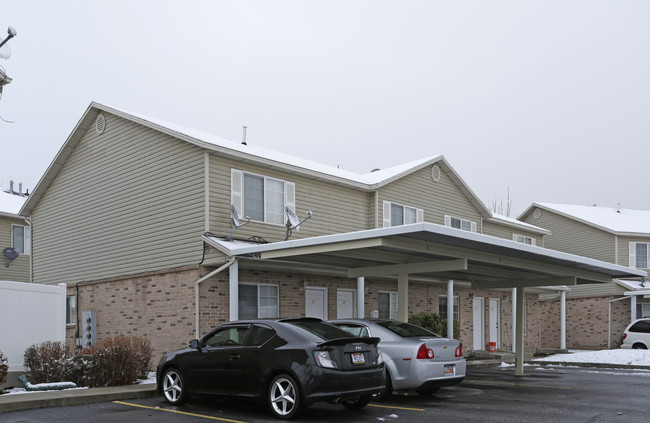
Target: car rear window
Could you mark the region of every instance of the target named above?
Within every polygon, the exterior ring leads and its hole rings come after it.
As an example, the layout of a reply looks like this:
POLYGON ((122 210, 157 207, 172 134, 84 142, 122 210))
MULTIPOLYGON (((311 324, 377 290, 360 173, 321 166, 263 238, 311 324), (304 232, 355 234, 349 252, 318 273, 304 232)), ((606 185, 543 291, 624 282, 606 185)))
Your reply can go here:
POLYGON ((643 320, 636 322, 630 329, 630 331, 635 332, 650 333, 650 320, 643 320))
POLYGON ((321 340, 327 340, 350 337, 353 336, 344 330, 329 324, 316 320, 297 320, 286 322, 304 330, 317 337, 321 340))
POLYGON ((377 323, 380 325, 400 336, 405 337, 419 337, 423 336, 430 337, 438 337, 440 336, 428 330, 418 326, 409 323, 403 322, 391 321, 393 322, 383 322, 377 323))

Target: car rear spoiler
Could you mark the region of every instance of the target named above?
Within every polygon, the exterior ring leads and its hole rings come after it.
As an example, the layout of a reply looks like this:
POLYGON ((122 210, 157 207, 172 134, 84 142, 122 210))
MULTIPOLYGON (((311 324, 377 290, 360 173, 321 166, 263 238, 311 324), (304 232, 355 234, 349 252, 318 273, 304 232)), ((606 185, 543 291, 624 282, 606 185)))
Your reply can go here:
POLYGON ((357 343, 363 343, 373 345, 379 344, 380 338, 376 337, 346 337, 344 338, 337 338, 326 341, 318 344, 318 347, 330 346, 350 344, 357 343))

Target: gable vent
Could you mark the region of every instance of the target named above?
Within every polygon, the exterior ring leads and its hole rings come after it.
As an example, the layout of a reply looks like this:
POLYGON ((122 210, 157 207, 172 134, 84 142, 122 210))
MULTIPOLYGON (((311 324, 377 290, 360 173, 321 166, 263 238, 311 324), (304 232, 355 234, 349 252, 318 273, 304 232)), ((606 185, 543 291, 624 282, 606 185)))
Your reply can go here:
POLYGON ((438 182, 440 181, 441 173, 440 168, 436 165, 434 165, 431 170, 431 172, 432 178, 434 182, 438 182))
POLYGON ((105 130, 106 126, 106 122, 105 117, 103 114, 99 114, 96 120, 95 127, 97 134, 103 134, 105 130))

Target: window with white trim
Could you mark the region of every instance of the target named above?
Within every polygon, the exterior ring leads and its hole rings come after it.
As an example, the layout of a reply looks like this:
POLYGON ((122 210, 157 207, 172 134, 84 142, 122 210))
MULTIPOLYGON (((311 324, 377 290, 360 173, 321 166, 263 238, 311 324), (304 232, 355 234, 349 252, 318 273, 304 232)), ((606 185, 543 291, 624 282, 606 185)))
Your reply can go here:
POLYGON ((638 242, 629 242, 629 267, 641 269, 646 269, 650 268, 650 243, 638 242))
POLYGON ((513 240, 516 242, 535 246, 536 244, 536 239, 532 237, 517 234, 513 234, 513 240))
POLYGON ((383 215, 384 227, 397 226, 415 223, 419 223, 424 220, 423 216, 424 210, 388 201, 383 201, 383 215))
POLYGON ((378 317, 386 319, 397 319, 398 305, 398 292, 378 292, 378 317))
POLYGON ((278 295, 278 286, 274 285, 256 284, 239 284, 239 295, 238 302, 240 319, 275 318, 279 318, 278 295))
MULTIPOLYGON (((447 295, 439 295, 439 314, 442 319, 447 319, 447 310, 448 304, 447 299, 447 295)), ((453 319, 459 320, 459 296, 453 296, 453 319)))
POLYGON ((76 322, 76 296, 67 296, 66 299, 66 324, 75 324, 76 322))
POLYGON ((282 225, 286 222, 285 205, 295 211, 295 184, 279 179, 247 172, 231 168, 231 202, 235 207, 240 218, 250 217, 254 221, 282 225))
POLYGON ((477 232, 477 227, 476 222, 452 216, 445 215, 445 226, 448 226, 454 228, 472 232, 477 232))
POLYGON ((647 301, 637 300, 637 304, 636 317, 637 319, 644 318, 650 318, 650 301, 647 301))
POLYGON ((18 253, 23 254, 30 255, 31 251, 31 241, 30 226, 12 225, 12 246, 18 253))

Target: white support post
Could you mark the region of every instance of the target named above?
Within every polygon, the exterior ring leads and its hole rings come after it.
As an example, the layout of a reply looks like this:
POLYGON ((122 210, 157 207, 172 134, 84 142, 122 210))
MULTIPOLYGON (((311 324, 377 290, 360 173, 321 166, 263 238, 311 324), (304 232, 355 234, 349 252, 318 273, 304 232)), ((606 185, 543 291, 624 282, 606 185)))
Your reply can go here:
POLYGON ((233 264, 229 268, 229 294, 230 321, 238 320, 239 316, 238 307, 238 289, 239 285, 238 266, 238 260, 235 260, 233 264))
POLYGON ((408 273, 400 273, 398 276, 398 320, 406 322, 408 321, 408 273))
POLYGON ((566 349, 566 291, 561 291, 560 294, 560 349, 566 349))
POLYGON ((515 376, 523 376, 524 372, 524 298, 525 288, 521 288, 517 289, 516 298, 516 337, 515 360, 515 376))
POLYGON ((631 321, 633 321, 637 319, 637 312, 636 314, 637 308, 637 296, 635 295, 633 295, 630 297, 631 301, 631 321))
POLYGON ((515 352, 515 345, 517 342, 517 288, 512 288, 512 343, 511 347, 513 352, 515 352))
POLYGON ((447 287, 447 338, 453 339, 454 335, 453 315, 454 307, 454 280, 448 280, 447 287))
POLYGON ((364 318, 365 314, 365 277, 358 277, 357 280, 357 318, 364 318))

